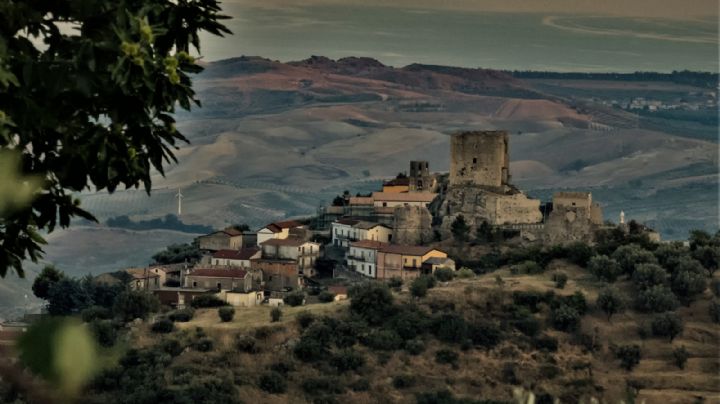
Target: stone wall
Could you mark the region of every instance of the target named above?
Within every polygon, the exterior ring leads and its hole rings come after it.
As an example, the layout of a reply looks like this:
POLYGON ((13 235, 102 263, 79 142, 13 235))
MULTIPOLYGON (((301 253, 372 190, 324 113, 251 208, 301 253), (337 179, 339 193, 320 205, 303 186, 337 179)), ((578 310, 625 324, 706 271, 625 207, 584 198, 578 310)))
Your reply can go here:
POLYGON ((577 241, 588 242, 594 242, 595 233, 599 226, 593 222, 593 218, 590 210, 584 208, 574 207, 567 207, 565 208, 556 208, 551 212, 546 221, 545 226, 540 236, 543 243, 548 245, 569 243, 577 241))
POLYGON ((509 184, 510 177, 509 170, 509 149, 508 145, 509 137, 507 131, 480 131, 478 132, 464 132, 453 135, 451 139, 451 153, 449 182, 450 186, 472 185, 490 188, 501 192, 505 185, 509 184))
POLYGON ((432 216, 429 210, 423 206, 406 206, 396 208, 394 212, 394 222, 392 240, 393 244, 416 245, 424 244, 433 240, 432 220, 432 216))

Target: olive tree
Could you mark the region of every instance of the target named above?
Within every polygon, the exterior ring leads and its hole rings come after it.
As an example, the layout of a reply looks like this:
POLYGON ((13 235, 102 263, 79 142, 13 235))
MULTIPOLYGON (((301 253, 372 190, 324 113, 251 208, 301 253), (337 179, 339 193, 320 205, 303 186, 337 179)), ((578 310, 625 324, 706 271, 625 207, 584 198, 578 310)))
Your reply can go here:
POLYGON ((39 179, 38 186, 29 202, 0 212, 0 276, 5 276, 9 268, 14 268, 20 277, 24 275, 22 262, 27 259, 35 261, 42 255, 42 230, 52 232, 57 226, 68 227, 72 217, 94 218, 73 195, 87 189, 114 191, 120 187, 143 187, 150 194, 152 169, 163 174, 165 164, 174 161, 173 148, 187 139, 175 127, 173 114, 178 106, 189 111, 193 103, 198 104, 189 75, 203 70, 189 53, 200 50, 199 35, 203 30, 220 36, 231 32, 221 24, 220 6, 217 0, 176 1, 154 0, 88 0, 82 1, 59 0, 55 1, 0 1, 0 148, 18 155, 19 176, 39 179))

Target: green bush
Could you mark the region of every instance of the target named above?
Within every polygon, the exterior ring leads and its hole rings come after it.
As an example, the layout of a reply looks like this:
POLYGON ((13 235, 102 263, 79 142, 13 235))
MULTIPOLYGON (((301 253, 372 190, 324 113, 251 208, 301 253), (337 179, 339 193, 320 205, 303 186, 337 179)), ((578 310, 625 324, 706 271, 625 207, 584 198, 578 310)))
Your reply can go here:
POLYGON ((618 291, 612 288, 605 288, 600 292, 596 301, 596 304, 606 315, 609 322, 613 315, 622 311, 625 305, 621 295, 618 291))
POLYGON ((296 369, 295 368, 294 364, 290 361, 286 360, 281 360, 272 364, 271 364, 269 368, 273 371, 279 373, 283 375, 286 375, 292 371, 296 369))
POLYGON ((371 386, 369 380, 365 378, 361 378, 354 381, 350 384, 350 387, 353 391, 358 392, 362 392, 369 391, 371 386))
POLYGON ((635 303, 638 310, 645 312, 651 312, 660 313, 673 310, 679 305, 676 297, 668 287, 663 285, 657 285, 641 291, 637 293, 635 303))
POLYGON ((441 349, 436 352, 435 357, 435 361, 440 364, 448 364, 456 366, 459 359, 459 355, 456 351, 449 349, 441 349))
POLYGON ((220 307, 228 304, 217 297, 213 294, 202 294, 194 297, 190 304, 194 308, 211 308, 220 307))
POLYGON ((429 329, 431 322, 430 317, 422 311, 412 306, 401 306, 395 316, 391 318, 388 325, 405 340, 415 338, 424 335, 429 329))
POLYGON ((565 253, 569 261, 579 266, 584 267, 588 265, 589 260, 593 257, 594 253, 593 249, 587 244, 583 242, 578 241, 565 246, 565 253))
POLYGON ((676 366, 680 369, 684 369, 686 363, 689 358, 689 353, 684 346, 682 346, 673 350, 673 361, 676 366))
POLYGON ((350 287, 349 294, 351 299, 350 308, 351 312, 358 315, 372 325, 380 324, 393 315, 396 310, 394 303, 394 299, 387 285, 375 282, 367 282, 350 287))
POLYGON ((90 323, 90 327, 99 345, 105 347, 112 347, 115 343, 117 339, 118 333, 115 323, 111 320, 96 319, 90 323))
POLYGON ((235 345, 238 350, 242 352, 253 354, 259 352, 259 347, 256 339, 251 336, 245 335, 238 335, 235 341, 235 345))
POLYGON ((393 330, 379 329, 374 329, 360 339, 362 343, 370 348, 375 350, 388 351, 396 350, 400 348, 403 342, 401 337, 393 330))
POLYGON ((306 311, 302 312, 301 312, 296 316, 296 320, 301 329, 305 329, 311 325, 315 320, 315 316, 311 313, 306 311))
POLYGON ((185 308, 183 309, 179 309, 172 312, 167 315, 169 319, 174 322, 187 322, 191 320, 194 316, 194 310, 191 308, 185 308))
POLYGON ((306 379, 301 382, 301 389, 306 393, 310 395, 331 394, 341 394, 345 391, 343 385, 338 378, 331 376, 321 376, 319 377, 313 377, 306 379))
POLYGON ((229 306, 223 306, 225 307, 220 307, 218 310, 218 315, 222 322, 230 322, 234 318, 235 310, 233 307, 229 306))
POLYGON ((512 362, 504 362, 501 371, 501 380, 507 384, 516 385, 520 384, 520 380, 517 375, 516 364, 512 362))
POLYGON ((675 337, 682 333, 684 327, 681 319, 676 313, 667 313, 659 314, 654 317, 651 324, 651 330, 654 336, 663 337, 668 337, 671 343, 675 337))
POLYGON ((652 252, 648 251, 637 245, 633 244, 620 246, 612 255, 612 258, 616 260, 625 274, 632 275, 637 265, 644 264, 656 264, 657 260, 652 252))
MULTIPOLYGON (((492 322, 484 320, 479 320, 468 324, 466 330, 465 335, 469 338, 474 345, 486 348, 493 348, 501 341, 503 336, 500 328, 492 322)), ((457 332, 462 332, 462 327, 459 326, 456 328, 457 332)))
POLYGON ((174 324, 172 321, 163 318, 159 320, 152 324, 151 329, 152 332, 157 333, 169 333, 173 331, 174 329, 174 324))
POLYGON ((620 265, 616 260, 604 255, 596 255, 591 258, 588 264, 589 271, 598 279, 611 283, 617 280, 618 276, 622 274, 622 269, 620 265))
POLYGON ((467 279, 475 277, 475 274, 472 269, 466 267, 462 267, 461 269, 456 272, 455 276, 460 279, 467 279))
POLYGON ((521 332, 526 335, 531 337, 536 335, 540 330, 541 326, 539 321, 531 315, 526 317, 525 317, 512 321, 512 325, 521 332))
POLYGON ((116 315, 125 321, 131 321, 137 318, 146 319, 150 314, 159 310, 159 301, 155 295, 142 291, 133 291, 129 290, 121 293, 116 297, 113 310, 116 315))
POLYGON ((556 352, 558 348, 558 342, 557 338, 551 336, 545 335, 541 335, 533 339, 533 344, 536 349, 542 350, 546 350, 550 352, 556 352))
POLYGON ((393 386, 397 389, 403 389, 411 387, 416 384, 416 379, 414 375, 410 374, 400 374, 393 377, 392 382, 393 386))
POLYGON ((91 306, 81 312, 81 317, 84 322, 89 323, 95 320, 107 320, 113 317, 111 310, 107 308, 99 306, 91 306))
POLYGON ((193 345, 193 348, 198 351, 201 352, 208 352, 213 350, 214 344, 212 339, 205 337, 198 339, 193 345))
POLYGON ((663 268, 656 264, 640 264, 635 267, 635 270, 632 275, 633 282, 636 288, 642 290, 658 285, 666 285, 668 281, 668 273, 663 268))
POLYGON ((720 300, 716 299, 715 299, 710 303, 709 308, 709 313, 712 321, 717 324, 720 324, 720 300))
POLYGON ((283 299, 284 303, 292 307, 303 305, 305 301, 305 294, 301 291, 295 291, 287 294, 283 299))
POLYGON ((160 345, 162 351, 168 354, 173 357, 180 355, 184 351, 185 347, 176 339, 172 338, 170 339, 165 339, 160 345))
POLYGON ((284 394, 287 390, 287 384, 286 380, 284 376, 274 371, 270 371, 260 376, 258 384, 258 387, 262 390, 271 394, 284 394))
POLYGON ((401 278, 397 277, 393 277, 389 279, 387 283, 389 287, 395 290, 400 290, 403 284, 403 280, 401 278))
POLYGON ((405 350, 411 355, 418 355, 425 351, 425 343, 420 339, 413 339, 405 341, 405 350))
POLYGON ((328 291, 322 291, 318 296, 318 300, 325 303, 332 302, 335 300, 335 294, 332 293, 328 291))
POLYGON ((412 281, 410 288, 411 295, 418 298, 425 297, 427 294, 428 288, 426 279, 422 277, 418 277, 412 281))
POLYGON ((553 326, 558 330, 569 332, 578 329, 581 321, 581 317, 577 310, 569 305, 565 304, 562 304, 553 309, 550 316, 553 326))
POLYGON ((346 349, 332 356, 330 360, 330 364, 336 368, 341 374, 348 371, 355 371, 362 367, 365 363, 365 358, 358 352, 350 349, 346 349))
POLYGON ((278 307, 274 307, 270 312, 271 322, 279 322, 282 316, 282 310, 278 307))
POLYGON ((516 274, 539 274, 543 272, 544 268, 534 261, 527 260, 518 264, 511 266, 511 273, 516 274))
POLYGON ((674 273, 672 277, 671 289, 677 297, 681 299, 684 303, 689 305, 692 301, 706 289, 707 285, 706 275, 704 273, 687 270, 682 270, 674 273))
POLYGON ((568 275, 562 272, 557 272, 553 274, 552 279, 555 283, 555 287, 559 289, 563 289, 568 281, 568 275))
POLYGON ((432 331, 434 334, 440 341, 452 343, 459 343, 463 341, 467 338, 467 324, 463 317, 456 313, 443 313, 433 319, 432 331))
POLYGON ((434 271, 433 275, 438 281, 445 282, 451 281, 454 277, 455 275, 455 271, 449 268, 439 268, 434 271))
POLYGON ((620 346, 616 351, 616 356, 621 362, 621 367, 629 371, 639 364, 641 357, 641 351, 638 345, 632 344, 634 345, 628 345, 620 346))

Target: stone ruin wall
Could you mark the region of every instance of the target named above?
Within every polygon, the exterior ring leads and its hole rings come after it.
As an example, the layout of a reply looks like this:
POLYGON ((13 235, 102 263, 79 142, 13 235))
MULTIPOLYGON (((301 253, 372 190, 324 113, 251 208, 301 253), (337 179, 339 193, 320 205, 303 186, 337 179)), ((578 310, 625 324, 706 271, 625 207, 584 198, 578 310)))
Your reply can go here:
POLYGON ((451 150, 449 184, 451 186, 473 185, 490 188, 502 192, 505 185, 509 185, 509 134, 505 131, 485 131, 481 132, 465 132, 456 134, 451 137, 451 150))
POLYGON ((413 245, 420 245, 433 241, 434 238, 432 226, 432 216, 429 210, 423 206, 404 206, 395 208, 394 213, 394 220, 392 240, 394 244, 413 245))

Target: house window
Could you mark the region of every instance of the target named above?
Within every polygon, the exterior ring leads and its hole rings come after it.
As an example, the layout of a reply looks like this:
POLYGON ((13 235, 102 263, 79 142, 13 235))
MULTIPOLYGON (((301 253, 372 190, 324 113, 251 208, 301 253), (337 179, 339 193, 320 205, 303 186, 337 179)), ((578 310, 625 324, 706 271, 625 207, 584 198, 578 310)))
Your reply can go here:
POLYGON ((473 164, 476 164, 477 163, 477 159, 475 156, 473 159, 473 164))
POLYGON ((387 202, 383 202, 383 207, 387 207, 387 202))
POLYGON ((197 287, 197 282, 193 282, 192 284, 194 289, 195 288, 197 287))
POLYGON ((220 290, 222 289, 221 285, 222 286, 220 282, 218 282, 217 285, 217 289, 220 290))

